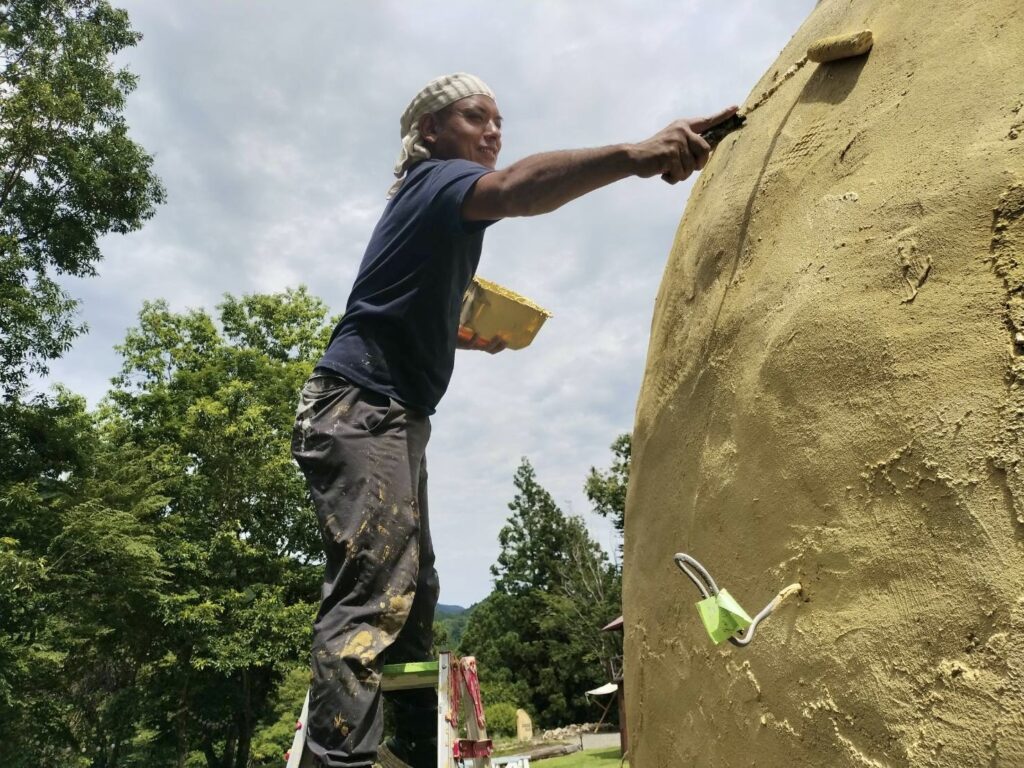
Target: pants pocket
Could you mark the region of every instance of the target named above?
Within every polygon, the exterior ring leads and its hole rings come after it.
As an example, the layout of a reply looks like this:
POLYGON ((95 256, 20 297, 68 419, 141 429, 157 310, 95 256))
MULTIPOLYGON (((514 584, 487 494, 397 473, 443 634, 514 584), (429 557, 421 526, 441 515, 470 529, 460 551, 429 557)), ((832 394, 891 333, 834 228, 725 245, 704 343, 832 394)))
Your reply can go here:
POLYGON ((360 389, 360 396, 357 402, 358 411, 355 415, 355 422, 370 434, 375 435, 381 434, 393 420, 397 413, 401 410, 401 406, 392 397, 367 389, 360 389))

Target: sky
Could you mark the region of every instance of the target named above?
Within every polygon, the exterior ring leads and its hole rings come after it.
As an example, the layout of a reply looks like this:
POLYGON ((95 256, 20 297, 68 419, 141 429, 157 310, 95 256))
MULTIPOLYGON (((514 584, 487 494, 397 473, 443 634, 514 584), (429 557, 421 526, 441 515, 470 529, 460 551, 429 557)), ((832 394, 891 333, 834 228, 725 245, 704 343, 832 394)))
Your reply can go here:
MULTIPOLYGON (((399 144, 399 117, 412 96, 431 78, 457 70, 475 73, 494 89, 504 121, 500 168, 535 152, 644 140, 676 118, 702 116, 743 101, 814 6, 814 0, 675 0, 507 0, 503 3, 306 0, 302 2, 116 0, 145 38, 120 58, 141 79, 126 108, 132 136, 152 154, 169 198, 140 232, 103 238, 98 277, 64 282, 90 329, 52 369, 48 382, 62 382, 96 405, 121 365, 113 346, 121 341, 146 300, 165 299, 175 312, 198 307, 212 312, 225 294, 275 292, 303 284, 340 314, 375 222, 383 209, 399 144)), ((609 522, 593 514, 582 488, 590 467, 609 467, 613 439, 631 429, 646 356, 654 299, 692 180, 673 186, 656 179, 626 179, 543 216, 502 221, 487 230, 478 274, 523 294, 553 313, 531 347, 497 354, 459 352, 451 385, 435 416, 428 450, 430 515, 443 603, 470 606, 490 593, 499 530, 508 518, 515 471, 524 455, 563 511, 583 516, 595 539, 613 556, 618 543, 609 522)))

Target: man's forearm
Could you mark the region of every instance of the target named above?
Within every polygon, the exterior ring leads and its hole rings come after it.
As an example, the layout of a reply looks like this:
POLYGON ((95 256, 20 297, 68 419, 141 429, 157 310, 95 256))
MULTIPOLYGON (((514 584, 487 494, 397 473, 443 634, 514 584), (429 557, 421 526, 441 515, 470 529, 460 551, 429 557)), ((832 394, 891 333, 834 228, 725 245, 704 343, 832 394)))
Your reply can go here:
POLYGON ((557 151, 530 156, 504 169, 480 177, 464 201, 462 213, 465 220, 492 220, 516 216, 529 216, 547 213, 576 198, 604 186, 633 175, 645 178, 657 176, 672 184, 684 180, 707 162, 711 147, 699 134, 732 116, 738 110, 734 105, 708 118, 676 120, 647 140, 634 144, 619 144, 591 149, 557 151))
MULTIPOLYGON (((494 218, 537 215, 550 212, 570 201, 606 185, 633 175, 635 167, 628 145, 621 144, 589 149, 565 150, 536 154, 518 161, 507 168, 484 177, 478 184, 480 194, 475 196, 480 208, 489 209, 494 218)), ((471 216, 478 205, 465 212, 471 216)))

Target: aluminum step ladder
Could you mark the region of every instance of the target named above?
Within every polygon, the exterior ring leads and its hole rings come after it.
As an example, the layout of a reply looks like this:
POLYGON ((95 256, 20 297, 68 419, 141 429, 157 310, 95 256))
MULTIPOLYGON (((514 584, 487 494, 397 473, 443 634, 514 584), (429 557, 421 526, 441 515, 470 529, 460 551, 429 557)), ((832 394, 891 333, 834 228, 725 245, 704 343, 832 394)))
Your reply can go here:
MULTIPOLYGON (((382 672, 381 687, 383 691, 392 691, 434 687, 438 692, 437 737, 437 768, 491 768, 492 741, 488 739, 475 661, 473 657, 458 658, 449 651, 442 651, 437 661, 385 665, 382 672), (459 739, 459 718, 464 718, 468 739, 459 739)), ((305 744, 305 729, 308 715, 309 695, 307 691, 291 747, 285 755, 286 768, 299 768, 305 744)))

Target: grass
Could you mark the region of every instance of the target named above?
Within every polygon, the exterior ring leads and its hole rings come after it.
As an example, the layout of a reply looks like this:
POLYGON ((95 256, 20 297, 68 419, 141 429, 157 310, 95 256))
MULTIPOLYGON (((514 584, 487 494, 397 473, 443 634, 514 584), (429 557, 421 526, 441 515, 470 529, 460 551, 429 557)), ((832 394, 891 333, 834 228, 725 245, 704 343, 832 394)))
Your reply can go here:
MULTIPOLYGON (((618 747, 588 750, 561 757, 545 760, 539 764, 547 768, 618 768, 620 764, 620 757, 618 747)), ((628 761, 622 765, 628 767, 628 761)))

